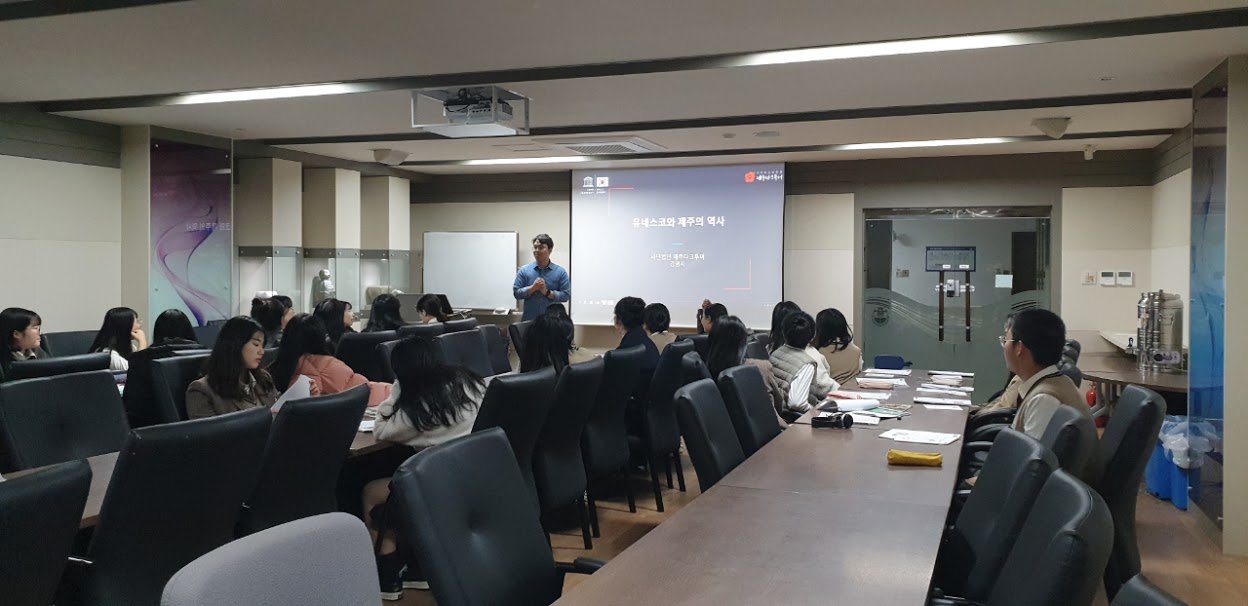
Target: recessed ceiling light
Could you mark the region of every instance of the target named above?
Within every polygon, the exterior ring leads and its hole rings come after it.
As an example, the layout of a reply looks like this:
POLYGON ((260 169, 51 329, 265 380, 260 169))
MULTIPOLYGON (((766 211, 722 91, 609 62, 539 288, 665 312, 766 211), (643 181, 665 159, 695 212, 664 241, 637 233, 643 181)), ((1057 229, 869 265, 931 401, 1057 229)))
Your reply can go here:
POLYGON ((765 130, 763 131, 758 131, 752 134, 754 137, 765 138, 770 138, 779 137, 781 133, 775 130, 765 130))
POLYGON ((335 95, 362 92, 368 89, 358 84, 342 83, 326 83, 322 84, 314 84, 256 88, 184 94, 172 104, 182 105, 279 99, 315 96, 335 95))
POLYGON ((1029 38, 1020 34, 1003 33, 956 36, 936 38, 842 45, 755 53, 743 61, 742 65, 757 66, 887 56, 944 52, 1014 46, 1029 43, 1029 38))
POLYGON ((997 144, 1013 142, 1013 138, 1003 137, 990 137, 986 138, 979 138, 905 141, 846 144, 835 147, 840 150, 866 150, 939 147, 997 144))
POLYGON ((561 157, 508 158, 469 160, 464 161, 463 165, 474 166, 497 165, 514 165, 537 164, 562 163, 569 162, 582 162, 590 159, 584 156, 564 156, 561 157))

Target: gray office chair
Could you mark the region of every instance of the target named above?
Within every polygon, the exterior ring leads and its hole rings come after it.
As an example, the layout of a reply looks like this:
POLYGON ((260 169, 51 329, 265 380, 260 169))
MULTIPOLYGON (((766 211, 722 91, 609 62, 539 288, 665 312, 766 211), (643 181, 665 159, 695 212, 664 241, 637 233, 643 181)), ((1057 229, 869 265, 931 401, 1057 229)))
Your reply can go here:
POLYGON ((443 324, 445 333, 450 333, 455 332, 472 330, 478 326, 478 320, 475 318, 464 318, 466 319, 450 320, 443 324))
POLYGON ((678 421, 696 473, 701 491, 705 492, 743 461, 745 457, 731 419, 714 381, 707 378, 681 387, 674 395, 678 421))
POLYGON ((444 333, 445 329, 443 323, 433 323, 429 324, 416 324, 400 327, 397 331, 400 338, 416 337, 433 338, 444 333))
POLYGON ((63 356, 88 354, 97 332, 94 330, 80 331, 51 332, 42 334, 42 343, 44 350, 54 356, 63 356))
POLYGON ((461 366, 482 377, 490 376, 494 374, 488 351, 488 345, 483 332, 475 328, 467 330, 450 332, 435 337, 435 342, 447 364, 461 366))
POLYGON ((4 379, 10 381, 100 370, 109 370, 111 354, 100 352, 95 353, 17 361, 12 362, 4 379))
POLYGON ((718 379, 718 386, 742 448, 746 457, 750 456, 782 431, 769 393, 759 368, 752 365, 747 364, 723 370, 718 379))
POLYGON ((124 406, 111 372, 104 370, 0 383, 0 472, 27 469, 118 451, 125 440, 128 430, 124 406))
POLYGON ((1184 602, 1152 584, 1142 575, 1136 575, 1121 587, 1110 606, 1187 606, 1184 602))
POLYGON ((271 528, 221 546, 189 563, 176 573, 165 586, 160 601, 161 606, 234 606, 242 604, 263 604, 267 606, 304 606, 312 604, 330 604, 344 606, 374 606, 378 603, 377 576, 369 533, 360 520, 346 513, 336 512, 308 517, 271 528))
POLYGON ((522 356, 524 340, 525 335, 529 327, 533 324, 532 320, 513 323, 508 327, 508 331, 511 343, 518 357, 522 356))
POLYGON ((178 355, 168 358, 153 360, 151 372, 155 401, 160 423, 170 423, 188 419, 185 405, 186 391, 190 383, 199 377, 210 354, 201 353, 194 355, 178 355))
POLYGON ((23 606, 51 604, 67 563, 88 495, 92 474, 88 462, 79 460, 53 466, 19 478, 12 478, 0 483, 0 593, 4 603, 23 606))

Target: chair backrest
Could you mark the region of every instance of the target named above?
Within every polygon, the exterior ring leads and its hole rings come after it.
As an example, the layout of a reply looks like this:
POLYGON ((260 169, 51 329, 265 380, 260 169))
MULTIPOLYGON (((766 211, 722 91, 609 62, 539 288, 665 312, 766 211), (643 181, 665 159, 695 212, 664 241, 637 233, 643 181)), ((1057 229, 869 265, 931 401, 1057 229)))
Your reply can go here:
POLYGON ((557 376, 553 367, 547 367, 533 372, 497 376, 491 380, 484 396, 473 427, 473 433, 499 426, 506 432, 507 438, 511 444, 523 478, 533 502, 538 503, 533 474, 533 454, 537 441, 552 405, 557 376))
POLYGON ((120 450, 128 429, 123 405, 111 372, 99 370, 89 372, 7 382, 0 385, 0 472, 32 468, 84 458, 120 450))
POLYGON ((336 492, 339 474, 368 403, 369 389, 368 385, 361 385, 336 394, 285 402, 274 419, 260 467, 258 479, 248 500, 240 530, 250 533, 309 516, 337 511, 336 492))
POLYGON ((757 342, 762 345, 765 349, 769 347, 771 343, 771 338, 770 334, 765 332, 757 333, 751 335, 750 340, 757 342))
POLYGON ((439 606, 465 606, 491 604, 537 605, 551 603, 560 596, 562 581, 540 524, 538 507, 526 499, 526 486, 503 431, 494 427, 421 451, 401 465, 391 481, 391 502, 398 506, 395 515, 402 536, 411 538, 418 560, 439 606))
POLYGON ((192 329, 198 342, 205 348, 210 349, 214 346, 224 323, 213 323, 203 326, 197 326, 192 329))
POLYGON ((758 367, 750 364, 746 364, 723 370, 718 379, 718 385, 728 413, 745 456, 750 456, 782 431, 777 418, 777 414, 762 375, 758 367))
POLYGON ((1088 466, 1096 450, 1098 440, 1095 426, 1091 418, 1070 406, 1059 406, 1055 411, 1039 441, 1054 453, 1061 468, 1082 480, 1087 480, 1088 466))
POLYGON ((179 569, 198 557, 232 540, 240 509, 247 494, 252 490, 272 419, 269 409, 261 407, 209 418, 152 426, 131 431, 120 454, 106 493, 88 554, 93 564, 83 588, 87 603, 158 604, 163 586, 179 569))
POLYGON ((1118 588, 1141 571, 1135 526, 1136 499, 1144 468, 1154 448, 1165 413, 1165 401, 1156 392, 1131 384, 1123 390, 1099 444, 1088 477, 1112 513, 1114 525, 1114 548, 1105 572, 1106 593, 1113 598, 1118 588))
POLYGON ((699 482, 700 490, 705 492, 744 460, 745 456, 722 398, 714 382, 709 379, 703 379, 682 387, 675 393, 677 417, 699 482))
POLYGON ((435 340, 442 354, 443 358, 448 364, 462 366, 483 377, 491 376, 493 368, 489 359, 488 349, 484 334, 478 328, 460 331, 450 332, 438 336, 435 340))
POLYGON ((18 478, 0 482, 0 592, 6 604, 24 605, 51 604, 72 547, 89 491, 92 473, 87 462, 80 460, 61 464, 18 478))
POLYGON ((187 386, 201 375, 210 354, 199 355, 180 355, 152 361, 152 380, 158 414, 162 423, 168 423, 188 419, 185 403, 187 386))
POLYGON ((510 372, 512 368, 508 353, 508 342, 499 326, 491 324, 486 324, 478 327, 485 339, 487 347, 487 353, 491 364, 492 374, 501 374, 510 372))
POLYGON ((54 376, 65 374, 98 370, 108 370, 110 366, 110 354, 101 352, 84 354, 48 358, 44 358, 12 362, 6 375, 6 380, 16 380, 54 376))
POLYGON ((905 368, 905 361, 903 357, 891 354, 884 354, 875 356, 874 361, 874 367, 879 369, 900 370, 905 368))
POLYGON ((508 330, 509 335, 512 346, 515 350, 518 357, 522 357, 525 335, 529 327, 533 324, 534 320, 528 320, 515 323, 509 325, 508 330))
POLYGON ((587 479, 580 449, 582 431, 593 409, 604 371, 604 360, 595 359, 569 366, 560 373, 555 387, 551 406, 535 447, 534 458, 534 477, 540 503, 543 511, 564 507, 572 504, 585 493, 587 479))
POLYGON ((692 334, 682 337, 682 340, 688 340, 694 343, 694 350, 700 359, 705 360, 709 350, 709 334, 692 334))
POLYGON ((431 339, 445 332, 443 323, 432 323, 430 324, 413 324, 400 327, 397 331, 400 338, 417 337, 429 338, 431 339))
POLYGON ((392 341, 388 341, 381 343, 376 346, 376 355, 379 359, 380 367, 383 373, 383 382, 392 383, 396 380, 391 358, 394 349, 402 339, 397 339, 392 341))
POLYGON ((649 446, 649 454, 653 456, 673 452, 679 447, 680 434, 674 406, 674 394, 684 383, 683 357, 694 351, 694 343, 689 340, 678 340, 670 344, 663 350, 653 374, 645 407, 647 441, 649 446))
MULTIPOLYGON (((1081 370, 1072 363, 1068 364, 1064 364, 1059 360, 1058 368, 1061 374, 1065 375, 1074 383, 1076 387, 1080 387, 1082 383, 1083 377, 1081 370)), ((1068 359, 1066 358, 1062 358, 1063 361, 1068 359)))
POLYGON ((334 355, 357 373, 372 381, 386 381, 386 369, 383 368, 382 361, 377 355, 377 346, 384 342, 398 340, 397 331, 379 331, 363 333, 346 333, 341 336, 334 355))
POLYGON ((1110 606, 1186 606, 1185 603, 1152 584, 1142 575, 1136 575, 1123 585, 1114 598, 1110 606))
POLYGON ((699 380, 712 378, 708 369, 702 358, 695 351, 682 357, 683 386, 699 380))
POLYGON ((745 358, 751 359, 766 360, 770 358, 766 348, 766 344, 759 340, 755 339, 751 339, 746 343, 745 358))
POLYGON ((1045 482, 987 600, 988 605, 1033 606, 1060 606, 1092 603, 1113 542, 1113 524, 1107 506, 1096 492, 1063 470, 1056 470, 1045 482))
POLYGON ((181 355, 193 355, 204 356, 210 353, 197 344, 188 345, 170 345, 154 346, 132 354, 126 376, 125 388, 122 394, 128 420, 131 428, 137 428, 165 422, 172 422, 180 419, 165 419, 157 403, 156 389, 154 381, 154 360, 181 355))
POLYGON ((330 604, 346 606, 375 606, 378 601, 375 566, 369 534, 361 520, 345 513, 333 512, 314 516, 286 523, 237 540, 217 548, 189 563, 176 573, 164 587, 160 606, 233 606, 241 604, 263 604, 269 606, 302 606, 310 604, 330 604))
POLYGON ((461 331, 468 331, 478 327, 478 320, 475 318, 463 318, 465 319, 449 320, 443 324, 445 333, 449 333, 461 331))
POLYGON ((85 331, 71 331, 43 333, 42 338, 44 349, 54 356, 64 356, 88 354, 98 331, 92 330, 85 331))
POLYGON ((643 345, 607 351, 603 357, 604 369, 599 388, 581 437, 581 447, 584 464, 589 474, 594 477, 616 472, 623 468, 628 462, 629 452, 626 424, 626 412, 629 399, 640 378, 640 370, 645 349, 643 345))
POLYGON ((977 481, 947 536, 947 541, 940 555, 941 579, 948 579, 942 587, 947 593, 982 602, 990 593, 1039 493, 1051 474, 1058 468, 1056 457, 1039 442, 1023 433, 1008 428, 1002 430, 994 441, 977 481))

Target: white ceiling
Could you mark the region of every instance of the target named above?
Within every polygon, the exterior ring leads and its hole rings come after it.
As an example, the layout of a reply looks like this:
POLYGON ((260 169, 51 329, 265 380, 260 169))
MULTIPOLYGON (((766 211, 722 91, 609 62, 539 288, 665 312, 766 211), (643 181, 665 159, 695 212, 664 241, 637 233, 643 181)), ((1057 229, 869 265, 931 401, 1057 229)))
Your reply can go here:
MULTIPOLYGON (((605 1, 533 0, 479 5, 382 0, 352 2, 207 0, 0 23, 0 101, 29 101, 177 92, 309 82, 660 58, 998 30, 1248 6, 1248 1, 1178 0, 1004 2, 1000 0, 878 0, 872 3, 792 0, 605 1)), ((506 83, 509 87, 533 98, 533 126, 557 126, 1144 91, 1189 87, 1225 57, 1248 52, 1248 29, 1241 28, 936 54, 574 80, 506 83)), ((1182 127, 1190 117, 1190 102, 1170 101, 1109 106, 874 119, 768 126, 657 131, 638 133, 673 150, 708 150, 916 139, 1035 134, 1028 124, 1033 116, 1074 115, 1072 133, 1182 127), (755 141, 752 131, 779 130, 781 137, 755 141)), ((408 92, 390 92, 254 102, 73 112, 66 115, 119 124, 150 124, 235 138, 270 138, 410 132, 408 92)), ((499 149, 500 139, 293 146, 305 151, 368 162, 373 147, 409 150, 418 161, 535 155, 499 149)), ((1078 150, 1085 142, 1042 142, 922 151, 920 155, 1078 150)), ((1155 146, 1153 138, 1120 138, 1100 146, 1155 146)), ((420 172, 461 172, 483 168, 418 167, 420 172)), ((918 155, 914 151, 892 150, 882 156, 918 155)))

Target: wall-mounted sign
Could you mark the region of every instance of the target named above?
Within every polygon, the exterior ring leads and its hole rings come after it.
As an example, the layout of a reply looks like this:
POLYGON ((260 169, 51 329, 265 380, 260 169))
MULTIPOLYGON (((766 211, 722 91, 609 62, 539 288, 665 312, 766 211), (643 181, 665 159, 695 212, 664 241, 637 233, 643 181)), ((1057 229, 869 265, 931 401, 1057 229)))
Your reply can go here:
POLYGON ((976 271, 976 247, 936 246, 926 247, 925 268, 927 272, 952 271, 957 272, 976 271))

